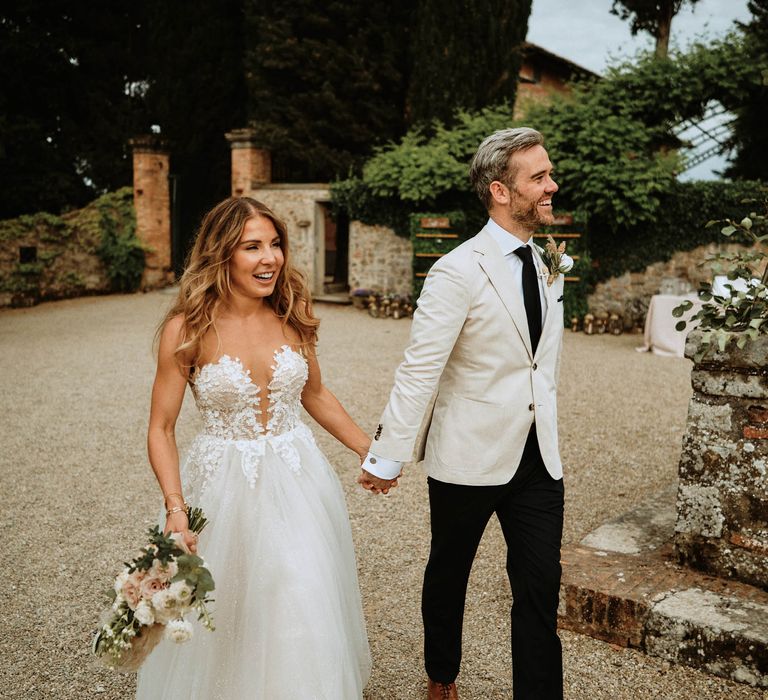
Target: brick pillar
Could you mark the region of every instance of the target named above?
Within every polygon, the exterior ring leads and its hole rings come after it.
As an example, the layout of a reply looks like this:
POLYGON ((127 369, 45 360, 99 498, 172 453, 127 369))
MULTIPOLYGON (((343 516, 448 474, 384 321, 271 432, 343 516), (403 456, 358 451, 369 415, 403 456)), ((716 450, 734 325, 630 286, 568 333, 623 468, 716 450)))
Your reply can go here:
MULTIPOLYGON (((733 345, 724 352, 713 350, 699 363, 695 363, 692 372, 693 396, 691 400, 679 471, 675 548, 681 562, 722 578, 731 577, 768 590, 768 367, 768 337, 761 336, 742 350, 733 345)), ((688 335, 685 355, 692 359, 701 342, 701 333, 694 330, 688 335)))
POLYGON ((232 196, 247 196, 255 189, 262 185, 271 183, 272 176, 271 167, 271 154, 269 150, 259 147, 254 129, 242 128, 224 134, 231 145, 231 190, 232 196))
POLYGON ((155 135, 142 135, 128 141, 133 151, 133 170, 134 204, 137 222, 137 236, 146 247, 146 265, 141 285, 143 290, 165 286, 173 281, 171 254, 171 225, 169 179, 169 153, 166 141, 155 135))

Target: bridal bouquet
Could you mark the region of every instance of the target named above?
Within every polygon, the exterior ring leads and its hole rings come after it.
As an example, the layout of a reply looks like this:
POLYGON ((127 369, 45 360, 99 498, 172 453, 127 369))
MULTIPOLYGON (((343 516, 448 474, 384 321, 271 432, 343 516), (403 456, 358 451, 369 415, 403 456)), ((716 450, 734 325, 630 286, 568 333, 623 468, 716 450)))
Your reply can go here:
MULTIPOLYGON (((136 671, 163 636, 177 643, 187 642, 194 635, 191 623, 184 619, 187 613, 195 610, 205 629, 214 630, 213 621, 205 605, 213 601, 207 596, 214 588, 213 578, 203 559, 187 551, 177 532, 164 535, 157 526, 149 529, 149 543, 141 550, 141 554, 125 567, 116 578, 112 589, 108 594, 112 604, 103 616, 102 623, 94 637, 92 650, 107 666, 120 671, 136 671)), ((200 508, 189 510, 189 529, 198 535, 208 523, 200 508)))

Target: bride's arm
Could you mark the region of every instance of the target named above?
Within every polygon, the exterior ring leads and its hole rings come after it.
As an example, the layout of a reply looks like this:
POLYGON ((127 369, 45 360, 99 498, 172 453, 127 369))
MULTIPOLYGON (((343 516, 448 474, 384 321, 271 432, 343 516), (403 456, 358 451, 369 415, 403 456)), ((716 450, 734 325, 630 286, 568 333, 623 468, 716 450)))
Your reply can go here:
MULTIPOLYGON (((159 345, 157 369, 152 391, 151 405, 147 440, 150 463, 163 493, 166 509, 184 506, 179 469, 179 459, 175 436, 175 426, 181 408, 187 381, 178 362, 174 350, 178 347, 182 325, 182 317, 176 317, 168 322, 162 332, 159 345)), ((187 516, 182 510, 168 516, 164 532, 180 532, 188 548, 194 552, 196 548, 195 538, 188 528, 187 516)))
POLYGON ((347 447, 355 452, 360 456, 361 460, 365 458, 370 444, 370 438, 352 419, 332 392, 323 384, 319 365, 313 348, 309 351, 305 349, 304 353, 307 358, 309 375, 301 396, 302 404, 309 415, 325 430, 347 447))

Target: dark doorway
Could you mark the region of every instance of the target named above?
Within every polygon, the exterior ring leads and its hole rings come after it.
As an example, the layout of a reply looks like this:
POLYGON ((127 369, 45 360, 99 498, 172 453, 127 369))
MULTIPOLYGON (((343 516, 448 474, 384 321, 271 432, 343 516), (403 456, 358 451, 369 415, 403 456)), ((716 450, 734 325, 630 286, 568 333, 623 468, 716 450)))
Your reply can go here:
POLYGON ((348 291, 348 260, 349 238, 349 220, 346 212, 339 212, 334 220, 331 215, 330 207, 326 204, 321 204, 324 221, 325 274, 324 279, 324 293, 336 293, 348 291))

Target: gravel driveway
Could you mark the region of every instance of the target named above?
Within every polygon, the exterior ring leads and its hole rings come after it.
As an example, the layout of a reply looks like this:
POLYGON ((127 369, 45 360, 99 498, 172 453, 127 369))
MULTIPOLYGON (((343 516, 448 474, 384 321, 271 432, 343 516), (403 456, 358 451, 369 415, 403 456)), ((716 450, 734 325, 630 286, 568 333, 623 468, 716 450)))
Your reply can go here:
MULTIPOLYGON (((159 493, 145 455, 145 435, 153 367, 151 341, 155 326, 173 297, 166 291, 151 294, 78 299, 0 312, 0 446, 1 535, 0 540, 0 697, 32 699, 131 698, 135 679, 97 668, 89 655, 89 645, 106 589, 122 561, 136 551, 160 506, 159 493)), ((559 406, 562 451, 566 472, 566 542, 576 541, 603 522, 674 482, 690 390, 688 361, 635 353, 640 336, 587 336, 566 331, 559 406)), ((419 596, 428 543, 428 520, 425 479, 417 468, 410 469, 390 496, 374 497, 356 487, 357 458, 318 429, 314 430, 345 486, 355 540, 374 665, 365 700, 415 700, 423 695, 419 596)), ((766 697, 759 691, 563 631, 567 700, 744 700, 766 697)), ((318 306, 322 318, 320 352, 325 381, 366 430, 374 430, 408 335, 409 321, 376 320, 351 307, 318 306)), ((462 700, 511 698, 508 615, 511 596, 505 574, 503 539, 495 520, 484 537, 472 574, 466 610, 464 663, 458 682, 462 700)), ((196 430, 195 408, 188 395, 177 432, 182 450, 196 430)))

